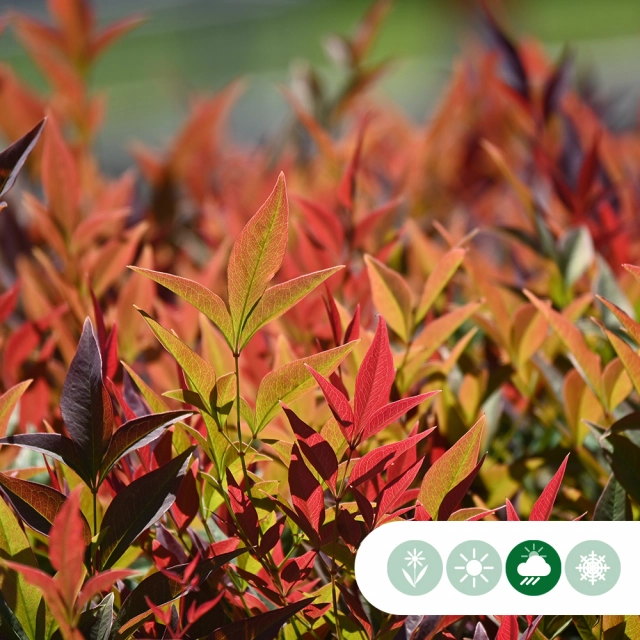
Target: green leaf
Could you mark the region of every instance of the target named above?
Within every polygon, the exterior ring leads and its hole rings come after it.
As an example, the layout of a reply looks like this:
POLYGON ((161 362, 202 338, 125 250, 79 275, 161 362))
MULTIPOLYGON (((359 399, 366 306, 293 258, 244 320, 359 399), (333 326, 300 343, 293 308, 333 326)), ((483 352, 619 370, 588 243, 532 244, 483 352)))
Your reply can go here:
POLYGON ((428 470, 423 479, 418 498, 430 515, 435 518, 445 497, 454 487, 462 482, 473 470, 477 463, 486 419, 482 417, 470 430, 438 459, 433 464, 428 470))
POLYGON ((27 380, 16 385, 11 388, 0 397, 0 437, 4 437, 11 417, 16 406, 21 397, 33 380, 27 380))
POLYGON ((573 622, 582 640, 597 640, 597 639, 592 630, 595 626, 596 623, 595 616, 572 616, 573 622))
MULTIPOLYGON (((43 535, 48 536, 55 517, 66 501, 64 494, 48 486, 12 477, 0 472, 0 484, 15 509, 26 524, 43 535)), ((84 541, 87 545, 91 539, 91 531, 86 519, 82 515, 84 541)))
POLYGON ((281 173, 275 187, 266 201, 244 228, 235 243, 228 264, 228 286, 229 306, 237 343, 239 346, 242 328, 249 315, 264 293, 268 283, 279 269, 284 258, 288 239, 288 202, 284 174, 281 173))
POLYGON ((578 227, 567 232, 561 240, 560 245, 560 262, 559 266, 567 287, 571 287, 585 272, 593 262, 595 258, 595 252, 591 235, 586 227, 578 227))
POLYGON ((612 474, 597 503, 594 513, 593 521, 623 521, 632 519, 631 507, 626 492, 620 483, 616 479, 612 474))
MULTIPOLYGON (((156 572, 144 579, 130 594, 123 603, 113 624, 112 638, 127 638, 148 618, 153 615, 147 603, 147 597, 155 606, 161 606, 168 603, 177 598, 183 593, 186 587, 177 580, 172 579, 165 573, 156 572)), ((213 573, 240 555, 244 553, 249 549, 243 548, 231 552, 225 553, 203 561, 197 565, 194 573, 199 582, 204 582, 213 573)), ((168 568, 171 573, 181 576, 188 565, 181 565, 168 568)))
POLYGON ((426 315, 436 300, 458 269, 464 258, 466 251, 461 248, 454 248, 445 254, 439 261, 436 266, 427 279, 424 290, 416 312, 416 323, 420 322, 426 315))
POLYGON ((153 412, 157 413, 161 413, 169 411, 169 407, 159 395, 155 393, 131 367, 121 360, 123 367, 132 378, 145 400, 153 412))
POLYGON ((254 434, 258 434, 281 409, 280 402, 289 404, 297 399, 316 386, 315 380, 306 367, 308 365, 323 376, 328 377, 341 363, 344 359, 355 347, 359 341, 353 341, 345 345, 317 354, 288 363, 266 375, 261 382, 257 393, 256 404, 254 434))
POLYGON ((231 317, 223 300, 206 287, 192 280, 173 275, 132 266, 128 266, 130 269, 153 280, 176 294, 201 312, 219 328, 231 348, 233 348, 234 334, 231 317))
POLYGON ((605 456, 609 462, 616 480, 621 484, 634 501, 640 504, 640 475, 636 472, 640 467, 640 448, 632 443, 630 439, 622 435, 611 433, 606 438, 607 443, 612 447, 611 451, 603 447, 603 451, 605 456))
POLYGON ((369 255, 365 255, 365 262, 367 267, 372 296, 375 307, 382 315, 393 330, 406 344, 409 340, 413 328, 412 317, 412 294, 407 284, 401 275, 369 255))
POLYGON ((301 276, 267 289, 246 322, 242 331, 241 350, 246 345, 254 334, 264 325, 278 318, 295 305, 324 281, 344 267, 338 266, 301 276))
POLYGON ((193 415, 192 411, 174 411, 144 416, 129 421, 124 424, 114 433, 104 458, 99 480, 102 481, 116 462, 125 455, 143 446, 156 439, 167 428, 193 415))
MULTIPOLYGON (((10 614, 14 616, 28 639, 35 640, 37 633, 38 610, 40 606, 41 596, 37 588, 29 584, 20 573, 8 570, 0 572, 0 598, 5 605, 0 608, 0 614, 10 625, 15 627, 10 614), (5 610, 6 606, 10 613, 5 610)), ((35 556, 32 551, 26 536, 11 508, 0 497, 0 558, 34 567, 38 566, 35 556)))
POLYGON ((138 309, 145 321, 165 348, 176 360, 185 373, 211 413, 212 409, 213 394, 216 383, 216 375, 212 366, 203 359, 187 345, 172 333, 164 328, 146 313, 142 310, 138 309))
POLYGON ((102 570, 112 566, 143 531, 152 525, 172 506, 183 478, 189 466, 189 458, 194 448, 192 447, 159 468, 146 474, 135 480, 116 495, 107 509, 101 524, 101 532, 106 531, 100 545, 102 570))

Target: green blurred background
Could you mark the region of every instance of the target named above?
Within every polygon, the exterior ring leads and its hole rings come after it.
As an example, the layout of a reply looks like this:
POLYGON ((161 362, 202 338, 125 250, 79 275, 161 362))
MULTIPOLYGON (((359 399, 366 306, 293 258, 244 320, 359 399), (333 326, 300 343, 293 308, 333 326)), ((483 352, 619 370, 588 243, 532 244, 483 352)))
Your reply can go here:
MULTIPOLYGON (((115 171, 129 165, 128 146, 133 139, 161 147, 187 115, 190 97, 196 92, 212 92, 239 75, 247 79, 246 89, 232 115, 233 136, 239 140, 254 143, 267 136, 285 121, 289 113, 275 85, 289 80, 292 62, 303 59, 318 65, 329 83, 336 80, 336 69, 327 63, 322 42, 327 33, 349 33, 369 4, 367 0, 94 0, 94 5, 101 25, 140 11, 149 20, 106 53, 99 63, 93 79, 95 88, 106 92, 109 100, 107 119, 98 147, 103 165, 115 171)), ((523 0, 506 4, 510 32, 539 38, 551 54, 556 56, 565 42, 574 45, 579 66, 596 72, 602 96, 616 96, 621 124, 635 121, 640 93, 640 0, 523 0)), ((417 120, 423 120, 438 99, 470 23, 468 8, 474 3, 448 0, 397 0, 372 55, 373 60, 393 56, 397 63, 377 90, 392 99, 417 120)), ((8 30, 0 38, 0 56, 32 84, 43 89, 43 82, 8 30)), ((45 19, 45 0, 1 0, 0 10, 15 8, 45 19)))

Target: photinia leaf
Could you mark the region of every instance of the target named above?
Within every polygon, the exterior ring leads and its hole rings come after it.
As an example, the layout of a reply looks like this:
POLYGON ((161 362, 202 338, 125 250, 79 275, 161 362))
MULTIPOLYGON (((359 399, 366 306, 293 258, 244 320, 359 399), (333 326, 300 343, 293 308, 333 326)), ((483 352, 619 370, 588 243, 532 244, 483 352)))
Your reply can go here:
MULTIPOLYGON (((28 639, 35 640, 37 636, 38 611, 41 600, 41 595, 38 589, 28 583, 21 574, 12 571, 0 572, 0 592, 5 604, 17 619, 28 639)), ((20 524, 13 511, 1 497, 0 500, 0 560, 8 560, 37 567, 38 565, 27 538, 20 524)), ((5 617, 3 607, 0 607, 0 616, 5 617)))
POLYGON ((365 423, 361 425, 362 436, 362 440, 366 440, 376 434, 413 408, 424 401, 441 392, 438 390, 403 399, 387 404, 376 411, 365 423))
POLYGON ((640 356, 629 345, 626 341, 620 338, 612 332, 601 326, 603 331, 609 340, 619 358, 628 374, 631 381, 636 391, 640 393, 640 356))
POLYGON ((204 286, 194 281, 177 276, 134 266, 129 266, 128 268, 149 278, 168 289, 186 301, 201 312, 219 328, 226 340, 230 348, 233 348, 234 340, 234 333, 231 318, 224 302, 221 298, 204 286))
POLYGON ((322 487, 307 467, 302 457, 300 450, 296 444, 292 450, 288 478, 293 506, 298 514, 305 519, 311 528, 311 532, 305 529, 311 540, 318 541, 320 529, 325 519, 324 498, 322 487))
POLYGON ((356 460, 349 477, 349 486, 356 487, 364 481, 383 472, 397 457, 416 446, 423 439, 432 433, 436 427, 434 427, 424 432, 413 436, 400 441, 377 447, 362 457, 356 460))
POLYGON ((609 447, 603 447, 603 452, 609 463, 616 479, 624 488, 631 498, 636 502, 640 502, 640 478, 636 470, 640 467, 640 448, 625 436, 615 433, 610 433, 604 441, 609 447))
POLYGON ((266 375, 261 382, 257 394, 256 402, 254 435, 259 433, 277 413, 280 409, 280 402, 290 403, 305 394, 314 387, 315 382, 305 365, 308 365, 323 375, 328 375, 336 369, 350 352, 354 349, 358 342, 354 342, 288 363, 266 375))
POLYGON ((415 322, 418 323, 424 318, 436 300, 458 269, 464 258, 467 250, 460 248, 454 248, 444 255, 438 262, 434 269, 430 274, 425 285, 416 313, 415 322))
MULTIPOLYGON (((52 525, 57 514, 64 505, 66 498, 62 493, 48 486, 33 482, 11 477, 4 473, 0 473, 0 487, 4 492, 15 509, 27 525, 48 537, 52 525)), ((82 516, 83 539, 87 545, 91 539, 91 531, 86 519, 82 516)))
POLYGON ((106 532, 100 544, 102 570, 110 568, 122 555, 141 533, 159 519, 173 504, 183 478, 189 466, 189 459, 194 447, 188 449, 166 464, 135 480, 116 495, 107 509, 102 520, 101 530, 106 532))
POLYGON ((367 352, 357 373, 356 380, 354 403, 354 412, 356 427, 356 431, 360 431, 361 425, 365 424, 377 410, 387 404, 390 392, 395 376, 395 372, 392 353, 390 348, 386 325, 382 316, 378 316, 376 332, 370 347, 367 352))
POLYGON ((275 640, 284 624, 294 615, 312 603, 315 598, 306 598, 295 603, 228 624, 213 631, 211 640, 275 640))
POLYGON ((448 520, 468 491, 472 483, 479 471, 486 458, 485 453, 480 460, 464 479, 449 490, 441 502, 436 519, 441 521, 448 520))
POLYGON ((32 380, 27 380, 14 386, 4 393, 0 398, 0 438, 4 437, 11 417, 16 406, 23 394, 32 382, 32 380))
POLYGON ((616 305, 600 296, 596 296, 616 317, 625 328, 636 343, 640 345, 640 324, 634 320, 624 311, 616 305))
POLYGON ((418 498, 429 514, 437 514, 444 499, 451 489, 464 480, 472 471, 476 465, 485 424, 484 415, 469 431, 429 467, 423 479, 418 498))
POLYGON ((24 165, 29 155, 38 141, 46 121, 46 118, 39 122, 36 126, 23 136, 0 153, 0 198, 6 194, 13 186, 21 169, 24 165))
MULTIPOLYGON (((133 633, 151 613, 147 601, 147 597, 155 606, 161 606, 168 603, 177 598, 185 591, 185 585, 180 581, 187 567, 187 564, 170 567, 165 573, 157 572, 143 579, 124 601, 113 624, 112 638, 124 639, 133 633), (171 578, 171 574, 175 574, 175 578, 171 578)), ((247 547, 230 552, 221 554, 212 558, 200 562, 195 568, 194 573, 201 582, 205 581, 211 574, 240 555, 248 551, 247 547)))
POLYGON ((348 400, 343 393, 328 380, 310 366, 306 365, 309 371, 318 384, 332 413, 344 434, 348 442, 353 442, 353 437, 354 417, 352 408, 348 400))
POLYGON ((509 499, 506 499, 506 505, 507 521, 521 521, 513 505, 509 499))
POLYGON ((299 448, 320 476, 327 484, 335 496, 336 490, 336 480, 338 469, 338 462, 336 455, 331 446, 322 436, 299 418, 290 408, 283 404, 282 407, 286 414, 297 440, 299 448))
POLYGON ((62 392, 60 403, 61 411, 66 427, 82 459, 93 484, 101 465, 103 456, 112 434, 112 411, 111 400, 102 381, 102 363, 99 349, 90 320, 88 318, 84 324, 82 335, 75 355, 69 368, 62 392))
POLYGON ((227 473, 228 493, 232 510, 237 520, 240 527, 253 546, 257 547, 259 542, 260 526, 257 512, 251 500, 242 490, 235 480, 231 472, 227 467, 227 473))
POLYGON ((496 640, 518 640, 519 636, 519 631, 517 619, 517 616, 502 616, 501 622, 496 636, 496 640))
POLYGON ((244 348, 254 334, 263 326, 281 316, 332 275, 345 267, 341 265, 298 277, 281 284, 276 285, 266 290, 264 294, 249 316, 243 328, 242 333, 240 348, 244 348))
POLYGON ((52 566, 57 572, 56 578, 62 599, 69 611, 73 608, 76 598, 84 579, 86 570, 84 564, 85 547, 82 530, 82 517, 80 509, 80 493, 81 487, 77 487, 69 496, 56 515, 49 534, 49 556, 52 566))
POLYGON ((593 521, 619 521, 632 520, 632 514, 631 505, 626 492, 622 485, 617 481, 616 477, 612 473, 596 505, 593 517, 593 521))
POLYGON ((284 174, 281 173, 272 192, 265 202, 244 228, 235 243, 228 264, 228 282, 229 304, 237 345, 239 346, 241 333, 245 322, 256 304, 265 292, 266 286, 280 268, 285 255, 288 238, 288 204, 284 174))
POLYGON ((548 521, 551 515, 552 509, 563 479, 568 461, 569 453, 564 459, 561 465, 549 483, 548 483, 540 496, 533 506, 529 516, 529 521, 548 521))
POLYGON ((77 608, 82 608, 92 600, 97 595, 110 589, 117 581, 122 580, 135 574, 137 572, 126 569, 117 569, 115 570, 109 570, 96 574, 86 581, 81 590, 78 596, 76 604, 77 608))
POLYGON ((135 371, 124 362, 120 361, 126 372, 134 382, 137 387, 152 411, 159 413, 167 412, 170 408, 159 395, 155 393, 135 371))
POLYGON ((104 457, 99 479, 103 480, 116 462, 126 454, 138 449, 159 437, 164 430, 176 423, 184 420, 194 414, 184 411, 173 411, 156 414, 152 414, 131 420, 124 424, 114 433, 104 457))
POLYGON ((145 312, 138 309, 145 321, 165 348, 176 360, 181 367, 208 408, 212 412, 211 405, 213 398, 213 394, 216 383, 216 375, 213 367, 171 332, 165 329, 145 312))
POLYGON ((421 459, 416 462, 400 476, 396 477, 384 487, 378 496, 376 511, 375 522, 379 523, 384 515, 393 507, 397 500, 406 490, 414 480, 422 465, 423 460, 421 459))
POLYGON ((401 275, 369 255, 365 255, 365 262, 367 267, 373 302, 376 308, 384 317, 392 329, 406 344, 409 340, 413 329, 412 312, 412 294, 407 284, 401 275))

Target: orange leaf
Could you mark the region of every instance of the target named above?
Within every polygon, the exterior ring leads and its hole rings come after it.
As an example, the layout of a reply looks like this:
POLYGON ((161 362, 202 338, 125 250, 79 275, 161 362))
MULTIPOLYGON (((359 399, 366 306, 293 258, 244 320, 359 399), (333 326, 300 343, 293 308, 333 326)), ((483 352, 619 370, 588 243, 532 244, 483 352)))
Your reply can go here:
POLYGON ((428 277, 416 314, 416 324, 424 318, 439 295, 456 272, 463 260, 466 252, 463 248, 454 248, 444 255, 438 262, 435 268, 428 277))
POLYGON ((12 414, 18 402, 23 394, 32 382, 32 380, 27 380, 12 387, 0 397, 0 437, 4 437, 6 433, 7 427, 12 414))

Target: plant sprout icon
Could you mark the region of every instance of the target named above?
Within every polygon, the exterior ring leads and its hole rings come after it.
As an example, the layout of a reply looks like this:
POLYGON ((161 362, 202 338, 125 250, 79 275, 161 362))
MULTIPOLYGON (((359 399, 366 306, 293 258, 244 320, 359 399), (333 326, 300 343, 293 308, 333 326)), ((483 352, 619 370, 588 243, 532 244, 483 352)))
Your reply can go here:
POLYGON ((417 575, 418 567, 422 567, 423 562, 426 560, 422 555, 422 551, 418 552, 415 547, 412 552, 408 550, 408 555, 405 560, 409 569, 413 568, 413 579, 406 569, 402 569, 404 575, 406 579, 412 587, 416 588, 419 581, 423 578, 427 571, 428 565, 425 565, 417 575))
POLYGON ((472 581, 472 585, 475 590, 476 587, 476 579, 478 578, 482 579, 486 583, 490 582, 482 572, 489 570, 493 570, 494 566, 485 566, 483 563, 489 555, 487 552, 481 559, 476 559, 476 550, 475 546, 472 550, 472 555, 471 559, 467 558, 463 553, 459 554, 465 563, 465 566, 455 566, 453 569, 465 571, 465 573, 460 580, 460 584, 471 577, 472 581))
POLYGON ((537 551, 534 543, 531 550, 525 547, 527 554, 520 556, 526 559, 526 561, 518 565, 517 573, 524 578, 519 585, 532 586, 538 583, 542 577, 548 576, 551 571, 551 566, 545 561, 546 556, 540 553, 544 548, 542 545, 537 551))

